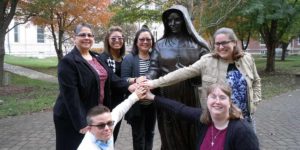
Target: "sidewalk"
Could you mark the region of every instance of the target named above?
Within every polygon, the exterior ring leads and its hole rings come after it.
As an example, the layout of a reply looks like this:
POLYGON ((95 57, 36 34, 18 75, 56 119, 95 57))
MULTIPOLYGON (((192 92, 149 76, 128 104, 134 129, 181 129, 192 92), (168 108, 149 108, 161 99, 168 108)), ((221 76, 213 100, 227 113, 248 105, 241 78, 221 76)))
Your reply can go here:
POLYGON ((23 76, 27 76, 28 78, 47 81, 54 83, 58 83, 57 78, 53 76, 43 73, 33 70, 18 66, 8 64, 4 63, 4 70, 16 74, 23 76))
MULTIPOLYGON (((299 98, 300 96, 300 89, 289 92, 262 102, 259 106, 256 114, 257 132, 260 142, 262 150, 272 150, 276 149, 285 150, 287 149, 292 150, 300 150, 300 108, 299 110, 300 102, 299 98)), ((31 114, 0 119, 0 150, 49 150, 55 149, 55 132, 52 117, 52 112, 40 112, 31 114)), ((132 142, 130 126, 124 121, 123 121, 118 139, 116 143, 116 150, 132 150, 132 142)), ((159 150, 160 144, 159 134, 156 128, 153 150, 159 150)))

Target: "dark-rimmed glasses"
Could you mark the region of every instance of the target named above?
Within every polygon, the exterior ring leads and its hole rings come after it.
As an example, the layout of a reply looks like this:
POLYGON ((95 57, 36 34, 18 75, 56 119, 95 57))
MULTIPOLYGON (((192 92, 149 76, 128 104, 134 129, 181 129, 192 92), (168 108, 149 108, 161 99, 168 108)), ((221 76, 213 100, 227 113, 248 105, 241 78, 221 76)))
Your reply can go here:
POLYGON ((103 129, 107 126, 111 128, 112 126, 113 128, 114 122, 115 121, 107 121, 109 122, 99 124, 97 125, 88 125, 90 126, 94 126, 101 130, 102 129, 103 129))
POLYGON ((221 44, 223 47, 233 41, 231 40, 229 41, 216 42, 214 45, 217 47, 220 47, 221 44))
POLYGON ((123 41, 124 38, 122 37, 111 37, 110 40, 114 42, 118 40, 119 41, 123 41))
POLYGON ((93 34, 89 33, 82 33, 75 35, 78 36, 82 38, 88 37, 89 38, 93 38, 95 36, 93 34))

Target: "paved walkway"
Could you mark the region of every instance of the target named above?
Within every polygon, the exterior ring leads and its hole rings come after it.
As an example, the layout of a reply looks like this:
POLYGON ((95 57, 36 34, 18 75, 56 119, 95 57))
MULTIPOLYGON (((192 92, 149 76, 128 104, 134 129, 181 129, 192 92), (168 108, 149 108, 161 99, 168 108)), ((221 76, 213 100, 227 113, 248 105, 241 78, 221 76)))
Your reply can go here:
MULTIPOLYGON (((260 142, 262 150, 300 150, 300 108, 299 110, 300 102, 300 89, 289 92, 265 101, 260 104, 256 114, 257 132, 260 142)), ((55 149, 55 134, 52 116, 52 112, 40 112, 31 114, 0 119, 0 150, 49 150, 55 149)), ((124 120, 122 123, 120 134, 116 144, 116 150, 132 150, 131 129, 124 120)), ((160 144, 159 134, 156 128, 153 150, 159 150, 160 144)))
POLYGON ((4 70, 10 72, 23 76, 27 76, 28 78, 47 81, 54 83, 58 83, 57 78, 51 75, 50 75, 33 70, 18 66, 8 64, 4 63, 4 70))

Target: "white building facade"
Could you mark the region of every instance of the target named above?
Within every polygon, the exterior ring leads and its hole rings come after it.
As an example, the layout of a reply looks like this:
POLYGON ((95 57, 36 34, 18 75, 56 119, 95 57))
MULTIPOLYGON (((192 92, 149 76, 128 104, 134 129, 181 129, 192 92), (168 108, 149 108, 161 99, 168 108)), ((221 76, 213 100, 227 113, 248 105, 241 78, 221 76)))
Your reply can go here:
MULTIPOLYGON (((56 54, 52 38, 51 37, 51 32, 48 31, 47 28, 37 26, 29 22, 30 23, 23 24, 16 26, 6 34, 5 41, 5 50, 6 54, 18 56, 33 57, 49 57, 56 56, 56 54)), ((9 28, 11 28, 18 23, 13 20, 10 25, 9 28)))

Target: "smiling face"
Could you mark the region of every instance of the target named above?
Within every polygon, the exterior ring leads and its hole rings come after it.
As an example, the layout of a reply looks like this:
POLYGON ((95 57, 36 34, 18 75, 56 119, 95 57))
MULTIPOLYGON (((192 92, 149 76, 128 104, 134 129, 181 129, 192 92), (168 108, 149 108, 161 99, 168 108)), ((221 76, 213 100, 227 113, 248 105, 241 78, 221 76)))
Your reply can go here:
POLYGON ((122 47, 124 43, 124 41, 122 33, 118 31, 115 31, 111 33, 109 37, 109 42, 110 50, 120 50, 122 47))
POLYGON ((225 119, 229 117, 230 100, 229 96, 224 93, 219 87, 217 87, 208 95, 207 104, 208 109, 212 118, 216 118, 225 119))
MULTIPOLYGON (((105 125, 105 127, 101 129, 100 129, 96 126, 90 126, 90 130, 89 130, 98 140, 107 141, 112 137, 113 130, 113 126, 111 126, 105 125)), ((98 125, 107 123, 112 121, 112 117, 110 112, 106 112, 99 115, 92 117, 91 117, 93 125, 98 125)))
POLYGON ((215 49, 217 54, 223 59, 228 60, 232 60, 233 58, 232 59, 234 47, 237 46, 235 41, 231 40, 228 35, 222 33, 215 36, 215 49))
POLYGON ((82 51, 88 51, 92 46, 94 42, 94 37, 92 32, 90 28, 86 27, 82 27, 80 31, 75 35, 74 41, 77 48, 82 51))
POLYGON ((178 13, 174 12, 170 14, 167 19, 167 22, 171 32, 176 33, 180 33, 182 28, 183 22, 183 20, 178 13))
POLYGON ((138 37, 137 42, 137 47, 139 51, 140 54, 140 52, 143 53, 148 53, 150 49, 152 46, 152 40, 153 40, 150 33, 147 31, 143 32, 141 32, 138 37))

